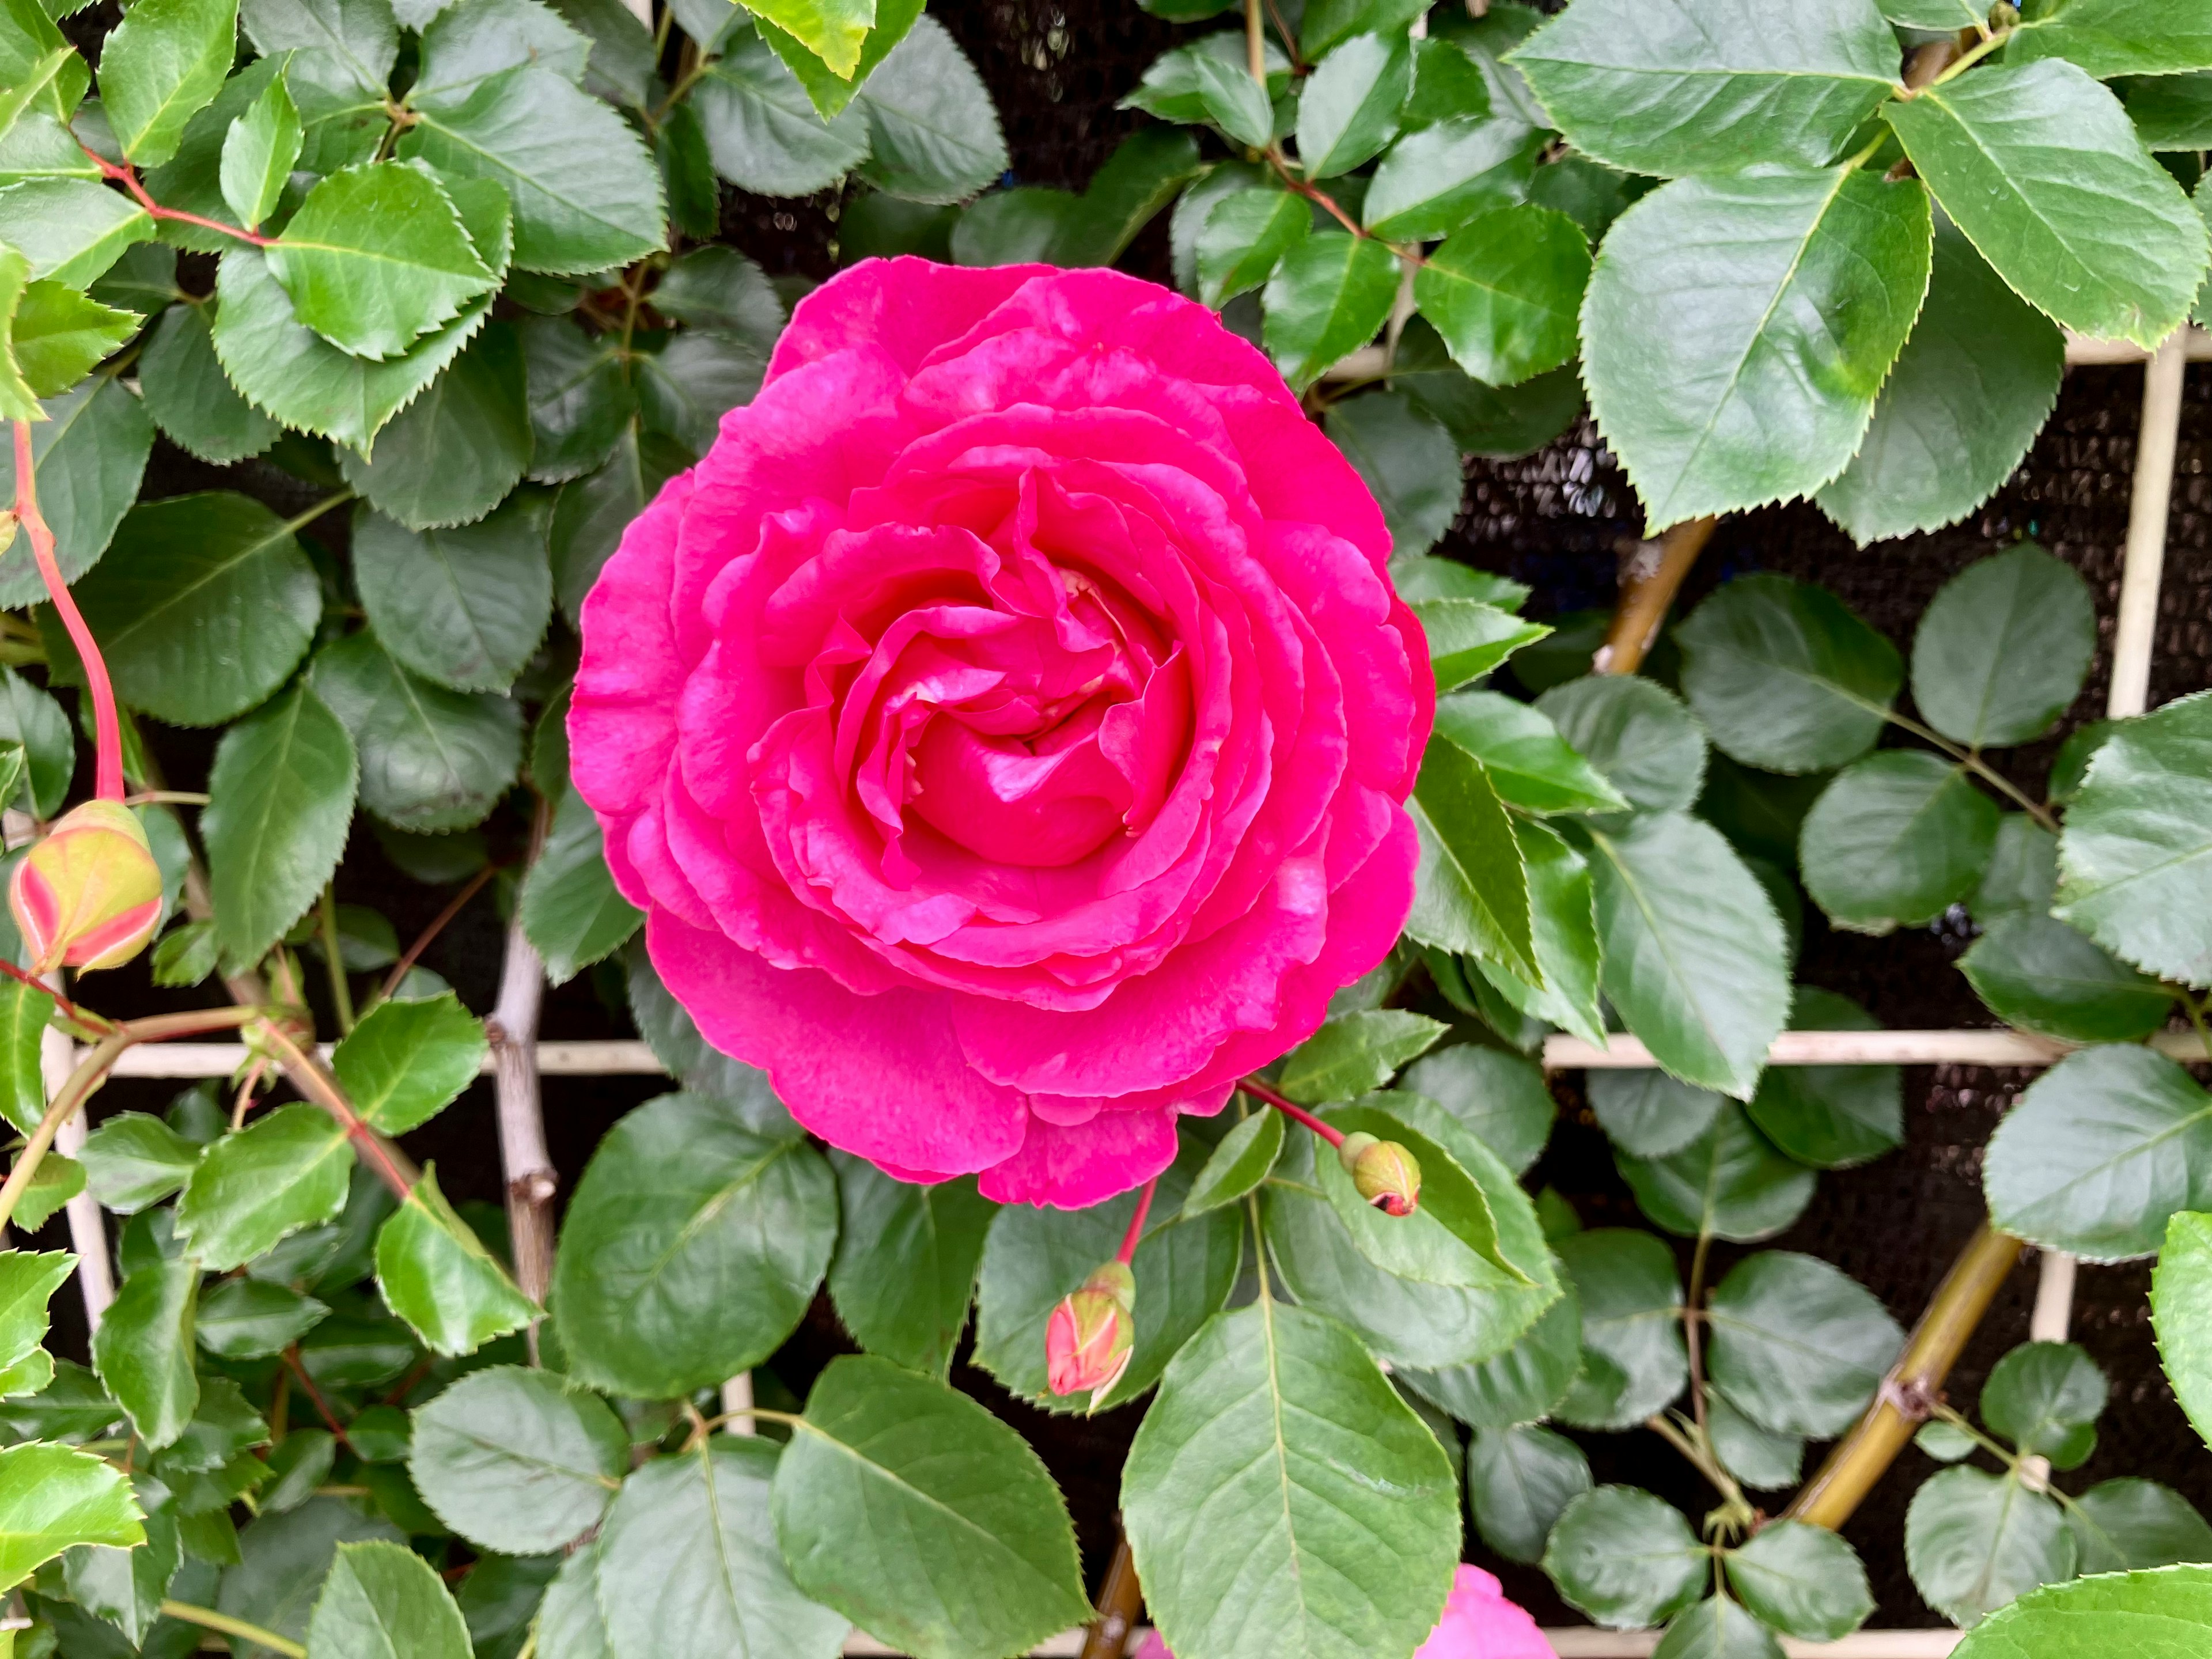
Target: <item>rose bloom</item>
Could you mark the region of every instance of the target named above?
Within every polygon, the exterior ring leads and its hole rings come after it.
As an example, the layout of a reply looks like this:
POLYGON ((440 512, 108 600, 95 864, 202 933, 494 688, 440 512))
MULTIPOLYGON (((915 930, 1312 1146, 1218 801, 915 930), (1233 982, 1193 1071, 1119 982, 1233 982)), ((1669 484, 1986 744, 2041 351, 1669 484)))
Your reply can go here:
POLYGON ((586 599, 569 728, 574 784, 599 817, 617 885, 647 914, 647 947, 664 981, 714 1046, 764 1071, 802 1126, 902 1178, 929 1182, 976 1170, 990 1199, 1085 1206, 1155 1176, 1176 1154, 1177 1114, 1217 1112, 1238 1076, 1277 1057, 1320 1025, 1331 994, 1384 957, 1409 909, 1417 842, 1406 811, 1435 699, 1424 635, 1386 577, 1389 540, 1373 497, 1262 356, 1200 305, 1109 270, 955 269, 905 258, 859 264, 800 302, 752 403, 727 413, 711 451, 634 521, 586 599))
MULTIPOLYGON (((1439 1622, 1414 1656, 1414 1659, 1556 1659, 1556 1652, 1528 1613, 1504 1595, 1499 1580, 1476 1565, 1460 1565, 1439 1622)), ((1158 1632, 1152 1631, 1138 1650, 1134 1659, 1175 1659, 1158 1632)))

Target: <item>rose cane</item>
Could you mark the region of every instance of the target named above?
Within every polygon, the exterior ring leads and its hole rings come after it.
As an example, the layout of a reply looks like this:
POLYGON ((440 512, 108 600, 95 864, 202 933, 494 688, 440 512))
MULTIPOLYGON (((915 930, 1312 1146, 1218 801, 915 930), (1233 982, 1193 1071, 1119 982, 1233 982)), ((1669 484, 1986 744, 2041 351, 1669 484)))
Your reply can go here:
POLYGON ((95 798, 68 811, 20 860, 9 884, 9 908, 32 957, 31 972, 43 975, 64 966, 87 969, 114 967, 134 957, 152 937, 160 920, 162 881, 144 831, 125 805, 119 720, 105 660, 74 602, 55 558, 53 537, 38 507, 28 422, 13 422, 17 493, 15 510, 47 591, 80 657, 94 708, 96 727, 95 798))

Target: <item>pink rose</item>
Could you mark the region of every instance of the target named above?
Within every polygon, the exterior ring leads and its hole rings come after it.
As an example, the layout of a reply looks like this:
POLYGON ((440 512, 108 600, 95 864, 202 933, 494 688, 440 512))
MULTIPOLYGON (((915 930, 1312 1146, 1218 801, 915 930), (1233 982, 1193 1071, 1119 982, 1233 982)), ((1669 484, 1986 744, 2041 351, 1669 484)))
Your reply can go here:
MULTIPOLYGON (((1440 1620, 1413 1659, 1556 1659, 1556 1652, 1527 1611, 1504 1597, 1498 1579, 1479 1567, 1465 1564, 1459 1565, 1440 1620)), ((1156 1629, 1139 1648, 1134 1659, 1175 1659, 1156 1629)))
POLYGON ((1386 955, 1409 908, 1417 842, 1404 810, 1434 708, 1425 639, 1384 574, 1389 541, 1372 496, 1261 356, 1197 304, 1111 270, 965 270, 906 259, 861 263, 801 302, 751 404, 728 412, 712 450, 634 522, 586 600, 570 727, 574 782, 600 817, 617 884, 647 914, 647 944, 664 981, 717 1047, 763 1070, 803 1126, 905 1179, 978 1171, 993 1200, 1085 1206, 1147 1179, 1173 1158, 1177 1113, 1218 1111, 1236 1078, 1310 1035, 1333 994, 1386 955))

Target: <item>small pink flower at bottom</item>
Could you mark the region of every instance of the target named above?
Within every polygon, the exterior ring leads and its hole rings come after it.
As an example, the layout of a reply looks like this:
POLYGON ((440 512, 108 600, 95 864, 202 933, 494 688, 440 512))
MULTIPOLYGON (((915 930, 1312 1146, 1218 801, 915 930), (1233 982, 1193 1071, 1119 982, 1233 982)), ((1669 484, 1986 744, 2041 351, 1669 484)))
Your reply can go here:
MULTIPOLYGON (((1413 1659, 1556 1659, 1556 1652, 1526 1611, 1504 1595, 1499 1580, 1487 1571, 1468 1564, 1459 1565, 1440 1620, 1413 1659)), ((1171 1651, 1156 1629, 1138 1650, 1134 1659, 1175 1659, 1171 1651)))

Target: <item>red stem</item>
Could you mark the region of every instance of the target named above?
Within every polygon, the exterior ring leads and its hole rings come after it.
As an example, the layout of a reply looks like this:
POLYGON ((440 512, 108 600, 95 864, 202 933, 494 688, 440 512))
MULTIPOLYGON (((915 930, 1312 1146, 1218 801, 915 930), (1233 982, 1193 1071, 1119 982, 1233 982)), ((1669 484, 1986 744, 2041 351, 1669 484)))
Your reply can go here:
POLYGON ((1117 1261, 1125 1266, 1130 1263, 1139 1242, 1158 1184, 1157 1176, 1146 1183, 1116 1257, 1117 1261))
POLYGON ((38 507, 29 422, 19 420, 13 423, 16 483, 15 514, 31 543, 33 556, 49 594, 81 659, 94 708, 96 728, 96 796, 120 803, 125 795, 119 720, 106 665, 96 643, 74 602, 56 561, 53 537, 38 507))
POLYGON ((306 1372, 295 1344, 283 1351, 283 1361, 339 1443, 351 1448, 343 1425, 336 1417, 328 1403, 306 1372))
POLYGON ((1256 1079, 1248 1077, 1237 1085, 1244 1092, 1282 1112, 1290 1118, 1305 1127, 1333 1146, 1340 1147, 1346 1139, 1343 1133, 1328 1125, 1256 1079))
POLYGON ((99 167, 105 179, 121 182, 152 218, 193 225, 258 246, 270 246, 276 240, 216 220, 160 204, 152 198, 130 165, 112 163, 81 143, 80 146, 99 167))
POLYGON ((378 992, 379 1000, 390 998, 427 948, 496 872, 499 866, 489 864, 477 872, 433 921, 394 965, 378 992))
POLYGON ((0 960, 0 974, 46 994, 67 1018, 88 1030, 110 1034, 118 1029, 116 1022, 81 1007, 58 991, 39 978, 4 960, 0 960))

